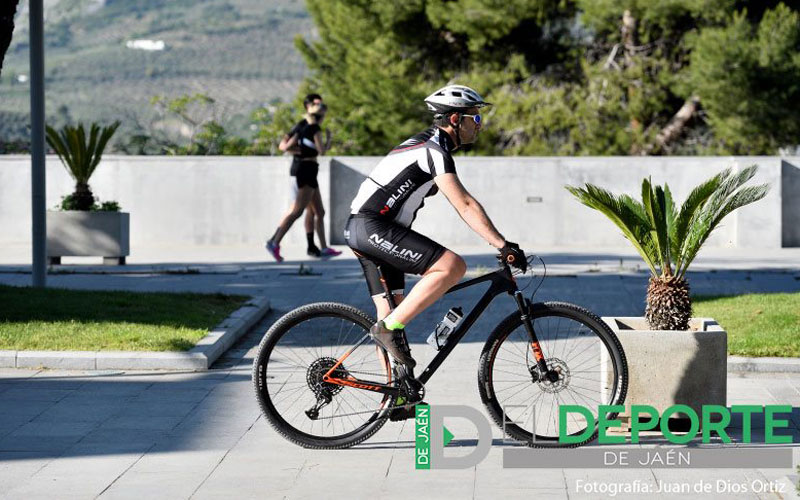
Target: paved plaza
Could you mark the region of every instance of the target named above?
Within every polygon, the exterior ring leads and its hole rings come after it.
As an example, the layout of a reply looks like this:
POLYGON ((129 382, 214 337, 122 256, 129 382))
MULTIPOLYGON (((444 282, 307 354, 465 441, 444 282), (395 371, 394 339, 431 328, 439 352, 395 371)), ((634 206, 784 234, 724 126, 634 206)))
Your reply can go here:
MULTIPOLYGON (((774 491, 713 494, 702 498, 796 498, 797 471, 790 469, 502 469, 502 453, 507 447, 498 428, 493 429, 495 441, 489 456, 476 467, 464 470, 414 470, 413 422, 389 423, 362 445, 343 451, 306 451, 281 438, 260 415, 249 375, 256 346, 264 332, 281 314, 303 303, 334 300, 370 310, 371 304, 356 260, 347 257, 319 263, 301 259, 280 264, 266 262, 248 249, 224 254, 175 254, 168 260, 144 257, 124 268, 93 266, 63 266, 48 278, 48 285, 69 288, 222 292, 269 296, 274 310, 219 360, 209 372, 64 372, 49 370, 0 370, 0 498, 406 498, 410 495, 431 498, 603 498, 609 495, 580 491, 579 484, 615 481, 651 485, 708 480, 735 483, 774 485, 774 491), (311 268, 311 274, 299 274, 300 263, 311 268)), ((542 253, 549 273, 534 300, 564 300, 586 306, 601 315, 642 315, 647 277, 634 254, 624 250, 585 252, 551 249, 542 253)), ((758 255, 733 251, 702 254, 689 278, 694 294, 800 291, 800 253, 795 248, 758 255)), ((477 359, 487 334, 515 305, 503 295, 497 299, 426 387, 429 404, 464 404, 483 410, 476 386, 477 359)), ((800 408, 800 374, 730 374, 728 380, 728 404, 788 404, 800 408)), ((423 340, 448 308, 454 305, 469 307, 483 291, 470 289, 454 294, 424 313, 408 330, 414 355, 423 363, 432 355, 423 340)), ((28 285, 31 277, 15 258, 0 257, 0 284, 28 285)), ((470 424, 455 421, 447 427, 456 435, 451 447, 470 448, 476 443, 470 424)), ((465 249, 470 275, 485 273, 495 265, 491 255, 465 249)), ((793 410, 790 433, 800 444, 800 410, 793 410)), ((753 440, 763 437, 763 421, 756 421, 753 440)), ((664 443, 653 438, 640 446, 653 447, 664 443)), ((668 498, 693 498, 693 494, 652 496, 668 498)), ((734 425, 734 440, 741 441, 741 429, 734 425)), ((800 464, 800 450, 794 448, 794 462, 800 464)), ((642 494, 621 495, 617 498, 642 498, 642 494)))

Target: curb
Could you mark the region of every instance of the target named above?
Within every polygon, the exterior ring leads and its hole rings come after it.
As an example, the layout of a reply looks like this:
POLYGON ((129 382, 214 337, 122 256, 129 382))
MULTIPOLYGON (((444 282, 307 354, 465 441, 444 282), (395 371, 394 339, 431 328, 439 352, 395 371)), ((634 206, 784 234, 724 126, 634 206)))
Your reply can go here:
POLYGON ((267 314, 271 309, 269 301, 266 297, 254 297, 214 328, 190 350, 186 352, 91 351, 0 351, 0 368, 40 368, 78 370, 107 370, 111 369, 130 370, 176 370, 205 371, 229 348, 243 335, 267 314))
POLYGON ((753 358, 755 357, 728 356, 728 372, 741 373, 800 373, 800 358, 763 357, 753 358))

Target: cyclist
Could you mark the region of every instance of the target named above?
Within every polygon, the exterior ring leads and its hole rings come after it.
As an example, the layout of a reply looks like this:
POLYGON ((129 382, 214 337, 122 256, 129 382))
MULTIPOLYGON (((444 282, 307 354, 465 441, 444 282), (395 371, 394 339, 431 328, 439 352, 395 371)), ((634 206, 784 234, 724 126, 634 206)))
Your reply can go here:
POLYGON ((344 232, 345 239, 356 255, 363 269, 377 312, 378 322, 372 326, 370 333, 374 340, 388 351, 404 369, 404 375, 414 381, 413 369, 416 363, 411 355, 404 328, 412 319, 437 300, 465 275, 466 263, 461 257, 429 238, 412 230, 411 226, 426 197, 431 196, 441 190, 469 227, 499 251, 504 259, 523 270, 527 265, 524 253, 517 244, 508 241, 497 230, 478 201, 469 194, 458 178, 452 153, 460 147, 475 141, 483 123, 479 108, 490 105, 474 90, 464 86, 450 85, 437 90, 425 99, 429 111, 434 113, 433 126, 400 144, 381 160, 361 186, 351 205, 351 213, 344 232), (423 275, 421 279, 404 298, 404 273, 423 275), (378 274, 379 265, 397 306, 392 313, 378 274))

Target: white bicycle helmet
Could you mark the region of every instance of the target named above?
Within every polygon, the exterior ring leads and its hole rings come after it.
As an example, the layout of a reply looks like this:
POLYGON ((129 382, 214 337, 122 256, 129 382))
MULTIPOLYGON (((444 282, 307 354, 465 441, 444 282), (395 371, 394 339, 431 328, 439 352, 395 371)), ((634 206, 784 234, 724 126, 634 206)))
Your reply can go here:
POLYGON ((444 114, 454 112, 462 112, 474 107, 482 107, 490 105, 492 103, 485 102, 481 96, 474 90, 468 87, 459 85, 448 85, 436 91, 427 97, 425 100, 429 110, 438 114, 444 114))

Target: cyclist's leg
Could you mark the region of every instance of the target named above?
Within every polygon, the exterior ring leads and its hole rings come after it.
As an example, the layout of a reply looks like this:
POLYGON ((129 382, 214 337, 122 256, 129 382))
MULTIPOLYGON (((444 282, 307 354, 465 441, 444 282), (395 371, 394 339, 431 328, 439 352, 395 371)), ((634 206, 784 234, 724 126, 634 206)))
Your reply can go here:
MULTIPOLYGON (((384 319, 390 312, 390 307, 389 303, 387 299, 381 295, 382 296, 373 296, 372 298, 376 308, 376 316, 378 320, 384 319)), ((392 294, 396 305, 399 305, 405 298, 403 294, 392 294)))
POLYGON ((391 309, 388 301, 385 296, 385 291, 381 282, 378 267, 380 264, 383 276, 394 299, 395 305, 400 304, 404 298, 404 289, 405 283, 403 271, 399 270, 384 262, 362 255, 357 254, 358 260, 362 267, 368 286, 369 291, 376 308, 376 318, 380 320, 384 319, 389 313, 391 309))
POLYGON ((445 292, 462 278, 466 270, 466 265, 462 258, 429 238, 410 229, 391 222, 366 218, 350 220, 346 237, 349 245, 373 260, 388 263, 393 269, 424 276, 391 314, 391 319, 405 324, 442 296, 445 292))
MULTIPOLYGON (((376 308, 376 317, 378 321, 382 320, 389 314, 391 307, 385 295, 386 291, 381 280, 381 274, 382 274, 388 288, 391 292, 395 305, 401 303, 404 298, 404 273, 397 269, 386 263, 367 256, 353 249, 363 270, 367 283, 369 292, 376 308), (381 272, 378 271, 378 265, 381 269, 381 272)), ((376 344, 376 350, 380 348, 376 344)))
POLYGON ((422 279, 413 286, 402 305, 398 306, 392 314, 392 319, 406 325, 426 308, 442 297, 447 290, 459 282, 466 272, 466 264, 462 258, 450 250, 446 250, 442 255, 423 275, 422 279))

